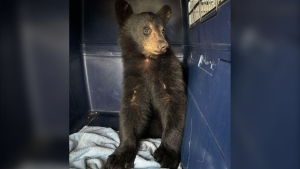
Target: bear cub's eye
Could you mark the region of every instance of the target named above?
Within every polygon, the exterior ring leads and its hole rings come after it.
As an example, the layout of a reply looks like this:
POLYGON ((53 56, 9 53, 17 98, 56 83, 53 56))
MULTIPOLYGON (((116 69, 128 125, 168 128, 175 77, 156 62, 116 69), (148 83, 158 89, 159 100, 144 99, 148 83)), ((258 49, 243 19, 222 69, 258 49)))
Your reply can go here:
POLYGON ((151 33, 151 29, 147 27, 145 27, 143 31, 143 32, 145 35, 149 35, 151 33))

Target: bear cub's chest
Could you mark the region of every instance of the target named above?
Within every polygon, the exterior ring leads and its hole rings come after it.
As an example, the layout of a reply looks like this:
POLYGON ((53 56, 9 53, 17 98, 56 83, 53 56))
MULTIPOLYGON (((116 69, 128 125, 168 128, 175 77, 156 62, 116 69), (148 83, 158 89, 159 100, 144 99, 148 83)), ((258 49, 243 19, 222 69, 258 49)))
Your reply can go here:
POLYGON ((168 69, 165 65, 164 67, 163 61, 162 63, 161 60, 157 59, 146 59, 148 58, 141 60, 139 64, 139 70, 142 76, 143 76, 149 79, 149 78, 156 79, 157 77, 161 77, 167 70, 168 69))

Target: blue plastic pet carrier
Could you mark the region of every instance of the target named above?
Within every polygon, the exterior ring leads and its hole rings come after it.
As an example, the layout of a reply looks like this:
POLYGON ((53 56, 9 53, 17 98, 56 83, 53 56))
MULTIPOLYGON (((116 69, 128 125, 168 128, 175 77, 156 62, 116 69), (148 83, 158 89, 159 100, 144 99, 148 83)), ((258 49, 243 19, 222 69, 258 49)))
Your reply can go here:
MULTIPOLYGON (((230 169, 230 107, 231 47, 230 40, 231 34, 230 29, 231 25, 230 14, 231 4, 229 0, 127 0, 131 5, 135 13, 147 11, 157 12, 164 5, 169 5, 172 10, 172 16, 165 31, 172 48, 176 55, 182 62, 184 70, 184 76, 187 86, 187 107, 182 148, 181 167, 185 169, 230 169)), ((85 126, 96 126, 109 127, 115 130, 119 129, 118 114, 120 110, 122 89, 122 65, 121 52, 118 42, 118 28, 114 13, 114 1, 94 0, 71 0, 70 5, 70 94, 70 134, 78 132, 85 126)))

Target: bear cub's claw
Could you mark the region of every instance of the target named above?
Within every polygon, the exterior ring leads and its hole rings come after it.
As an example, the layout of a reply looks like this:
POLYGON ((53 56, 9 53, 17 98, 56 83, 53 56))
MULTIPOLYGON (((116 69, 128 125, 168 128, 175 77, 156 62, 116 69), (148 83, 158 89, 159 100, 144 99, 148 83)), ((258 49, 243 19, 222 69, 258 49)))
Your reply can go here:
POLYGON ((117 154, 113 154, 109 156, 106 163, 105 164, 104 169, 129 169, 134 167, 134 162, 136 154, 133 152, 124 152, 126 153, 117 154))
POLYGON ((169 150, 163 146, 160 146, 154 153, 153 155, 156 161, 160 163, 161 167, 164 168, 177 169, 178 166, 180 162, 180 153, 175 153, 174 151, 170 150, 169 150))

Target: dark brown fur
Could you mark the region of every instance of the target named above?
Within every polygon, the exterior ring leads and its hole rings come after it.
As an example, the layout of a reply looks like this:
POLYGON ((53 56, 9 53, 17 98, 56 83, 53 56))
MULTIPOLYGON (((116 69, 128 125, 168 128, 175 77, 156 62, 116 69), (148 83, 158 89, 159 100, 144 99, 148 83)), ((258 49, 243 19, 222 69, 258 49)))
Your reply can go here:
POLYGON ((110 155, 105 165, 106 169, 116 169, 131 168, 134 166, 134 162, 138 148, 139 140, 144 137, 162 138, 161 144, 152 156, 160 163, 162 167, 177 168, 180 161, 180 151, 184 125, 186 101, 185 86, 183 81, 181 64, 174 54, 164 36, 163 29, 171 17, 171 8, 165 4, 157 14, 149 12, 134 14, 131 7, 126 1, 118 0, 115 5, 116 14, 119 27, 119 43, 122 49, 123 67, 124 65, 122 105, 120 115, 120 138, 121 142, 119 146, 112 155, 110 155), (144 27, 151 29, 150 34, 148 29, 144 27))

